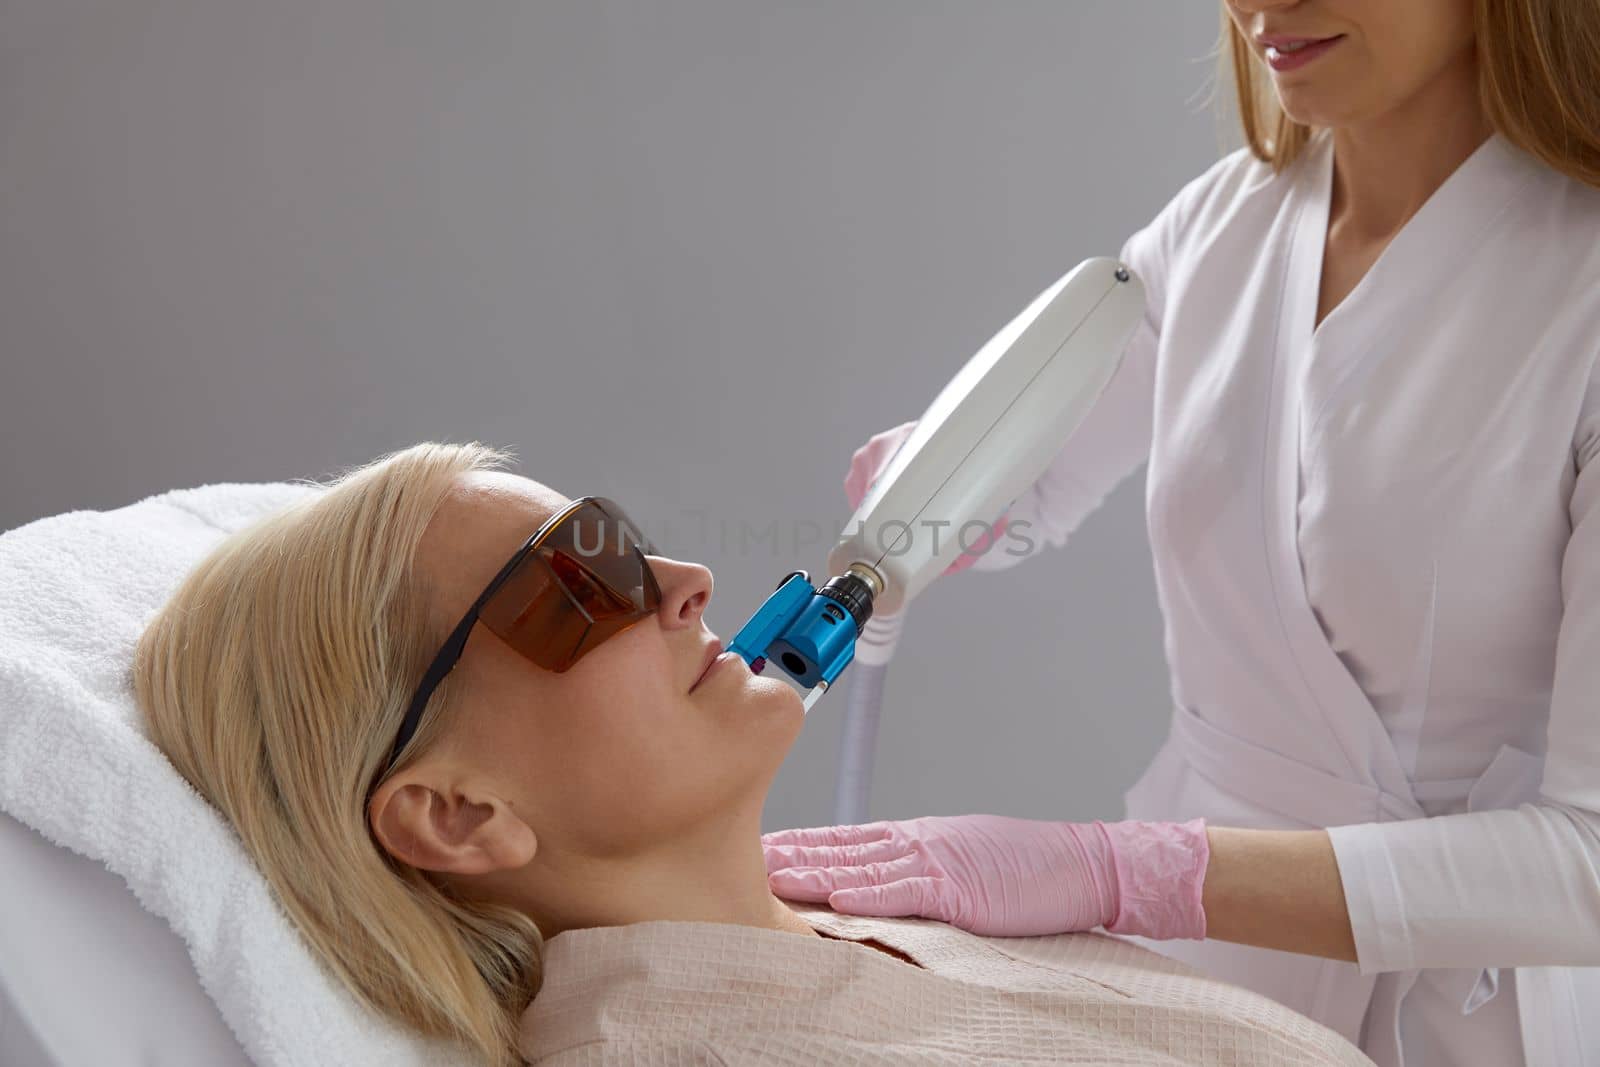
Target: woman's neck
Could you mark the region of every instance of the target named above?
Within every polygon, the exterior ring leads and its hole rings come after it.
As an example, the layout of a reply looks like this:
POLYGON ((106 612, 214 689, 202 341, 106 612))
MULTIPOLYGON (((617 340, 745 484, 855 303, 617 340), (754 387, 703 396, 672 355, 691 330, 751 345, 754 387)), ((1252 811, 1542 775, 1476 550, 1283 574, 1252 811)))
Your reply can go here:
POLYGON ((552 849, 534 857, 514 891, 519 906, 535 919, 546 939, 569 929, 660 921, 711 922, 753 926, 815 937, 817 932, 769 890, 758 812, 728 818, 624 854, 600 857, 552 849))
POLYGON ((1330 223, 1349 243, 1382 240, 1396 234, 1430 196, 1493 133, 1478 100, 1476 59, 1470 47, 1449 67, 1408 100, 1378 118, 1334 129, 1334 168, 1330 223))

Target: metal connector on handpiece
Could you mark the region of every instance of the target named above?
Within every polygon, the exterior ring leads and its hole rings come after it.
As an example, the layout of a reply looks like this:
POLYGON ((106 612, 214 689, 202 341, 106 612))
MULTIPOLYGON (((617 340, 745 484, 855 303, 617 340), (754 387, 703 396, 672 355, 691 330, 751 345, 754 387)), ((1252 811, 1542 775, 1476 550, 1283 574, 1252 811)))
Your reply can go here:
POLYGON ((869 564, 862 561, 856 561, 849 564, 845 569, 845 574, 852 574, 867 583, 870 588, 873 597, 880 596, 886 585, 884 578, 878 571, 869 564))

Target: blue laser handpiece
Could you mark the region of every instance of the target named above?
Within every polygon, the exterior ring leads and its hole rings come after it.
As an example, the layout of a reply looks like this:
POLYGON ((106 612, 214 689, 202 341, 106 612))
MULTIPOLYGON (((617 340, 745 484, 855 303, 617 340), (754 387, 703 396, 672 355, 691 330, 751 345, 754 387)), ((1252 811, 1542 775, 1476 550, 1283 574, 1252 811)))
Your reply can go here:
POLYGON ((728 648, 743 657, 755 673, 760 673, 768 663, 775 662, 799 684, 811 690, 803 703, 807 711, 828 689, 854 658, 855 642, 871 613, 872 596, 882 588, 881 578, 866 564, 855 564, 817 590, 805 570, 791 572, 736 635, 728 648))

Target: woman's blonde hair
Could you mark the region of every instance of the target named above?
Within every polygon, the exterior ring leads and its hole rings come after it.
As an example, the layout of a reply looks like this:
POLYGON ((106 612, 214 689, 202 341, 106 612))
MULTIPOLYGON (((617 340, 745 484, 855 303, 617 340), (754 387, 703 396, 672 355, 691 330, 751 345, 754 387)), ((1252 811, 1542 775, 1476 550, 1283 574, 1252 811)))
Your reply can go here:
MULTIPOLYGON (((1509 141, 1559 171, 1585 184, 1600 187, 1600 5, 1591 0, 1475 0, 1474 16, 1480 100, 1489 123, 1509 141)), ((1291 119, 1279 106, 1269 70, 1234 23, 1222 3, 1222 37, 1219 43, 1219 78, 1231 67, 1239 121, 1249 150, 1277 173, 1289 166, 1308 143, 1314 129, 1291 119)))
MULTIPOLYGON (((414 687, 443 636, 426 611, 427 591, 411 564, 424 527, 459 474, 503 466, 509 456, 483 445, 417 444, 342 475, 311 497, 227 538, 191 572, 143 633, 136 647, 132 679, 154 741, 189 782, 233 824, 245 847, 312 948, 344 983, 373 1008, 422 1033, 463 1043, 497 1066, 515 1063, 516 1020, 539 987, 542 940, 534 921, 516 910, 457 899, 414 868, 393 861, 371 835, 364 808, 368 787, 391 746, 414 687)), ((430 745, 452 696, 448 681, 434 696, 402 767, 430 745)))

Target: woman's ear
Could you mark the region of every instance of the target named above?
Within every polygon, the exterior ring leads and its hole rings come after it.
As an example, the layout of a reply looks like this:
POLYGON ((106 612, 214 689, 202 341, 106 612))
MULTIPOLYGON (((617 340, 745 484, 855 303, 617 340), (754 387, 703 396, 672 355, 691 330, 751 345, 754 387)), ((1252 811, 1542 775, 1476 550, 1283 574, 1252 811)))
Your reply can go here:
POLYGON ((474 875, 519 868, 530 862, 538 849, 535 833, 500 796, 462 784, 453 786, 424 780, 421 775, 405 775, 402 780, 391 782, 374 796, 369 812, 373 832, 384 849, 395 859, 422 870, 465 875, 474 875))

